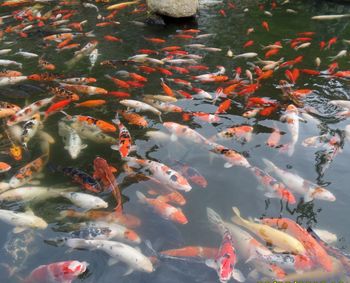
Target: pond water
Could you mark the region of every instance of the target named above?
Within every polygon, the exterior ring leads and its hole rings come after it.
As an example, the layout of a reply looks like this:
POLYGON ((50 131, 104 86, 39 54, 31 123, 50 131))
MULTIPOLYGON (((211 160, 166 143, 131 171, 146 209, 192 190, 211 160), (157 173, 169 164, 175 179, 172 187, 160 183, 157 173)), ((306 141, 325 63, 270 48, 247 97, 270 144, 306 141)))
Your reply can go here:
MULTIPOLYGON (((196 20, 183 23, 171 22, 165 26, 141 25, 147 16, 143 2, 118 9, 112 17, 107 7, 114 3, 96 3, 92 1, 50 1, 50 3, 0 7, 2 19, 0 49, 12 49, 9 53, 1 55, 0 59, 15 60, 23 65, 22 69, 12 66, 2 68, 21 71, 25 76, 47 73, 58 75, 56 81, 30 80, 0 87, 1 100, 16 104, 22 108, 36 101, 53 96, 49 89, 59 86, 59 80, 76 77, 92 77, 97 81, 89 85, 107 89, 109 95, 93 95, 79 94, 81 100, 71 102, 63 111, 69 115, 87 115, 112 123, 117 110, 128 109, 118 101, 125 99, 111 95, 111 91, 122 91, 131 94, 127 99, 142 101, 146 95, 166 95, 161 84, 161 77, 174 92, 178 100, 174 104, 182 108, 182 113, 162 113, 161 118, 150 112, 136 112, 148 120, 147 128, 133 125, 120 116, 121 121, 129 131, 135 148, 128 156, 157 161, 179 171, 185 164, 197 170, 207 181, 205 188, 190 180, 192 191, 182 193, 186 200, 182 210, 189 222, 183 225, 164 219, 147 205, 139 201, 136 192, 139 191, 152 198, 147 192, 155 186, 154 182, 127 172, 123 166, 128 162, 108 144, 83 139, 84 148, 76 159, 71 158, 59 133, 58 122, 68 118, 61 112, 54 113, 42 122, 42 129, 55 139, 55 144, 50 144, 49 159, 40 176, 40 187, 75 187, 71 177, 62 175, 61 167, 78 168, 92 176, 94 171, 94 159, 99 156, 117 169, 116 177, 123 196, 123 213, 133 215, 140 219, 141 225, 134 229, 142 240, 140 247, 145 256, 154 256, 154 252, 144 243, 150 241, 154 250, 159 251, 187 246, 220 247, 222 236, 208 221, 206 207, 213 208, 226 222, 231 220, 233 207, 238 207, 244 218, 284 217, 297 221, 301 226, 326 230, 338 236, 334 245, 346 254, 350 237, 349 218, 348 162, 350 150, 345 129, 348 124, 347 114, 339 115, 344 109, 331 104, 330 100, 349 100, 349 55, 331 60, 331 58, 349 47, 350 34, 349 18, 325 21, 311 20, 314 15, 350 14, 350 5, 331 2, 311 1, 292 1, 283 5, 281 1, 225 1, 219 4, 202 6, 196 20), (162 140, 149 136, 148 131, 170 133, 161 122, 173 122, 188 126, 207 138, 233 126, 252 126, 248 140, 229 138, 216 142, 243 155, 251 165, 265 170, 264 157, 280 168, 293 173, 330 191, 336 197, 335 201, 315 199, 307 203, 302 194, 293 192, 296 202, 292 204, 278 198, 268 198, 259 188, 259 183, 249 168, 242 166, 227 167, 221 155, 210 151, 214 145, 193 142, 183 139, 183 135, 162 140), (279 146, 291 142, 292 115, 282 122, 288 105, 296 101, 300 124, 294 152, 290 157, 281 147, 268 147, 266 142, 276 127, 282 132, 279 146), (193 62, 178 63, 164 60, 162 65, 155 61, 133 62, 127 59, 148 49, 156 52, 147 56, 159 60, 171 55, 162 49, 169 46, 180 46, 179 50, 187 51, 193 57, 183 57, 175 52, 173 59, 192 59, 193 62), (70 31, 65 29, 71 29, 75 37, 65 46, 78 43, 79 47, 68 49, 56 47, 61 43, 43 39, 48 36, 70 31), (93 40, 97 40, 98 59, 92 68, 88 52, 73 62, 74 53, 93 40), (258 78, 262 72, 254 66, 264 67, 258 60, 281 60, 267 78, 258 78), (220 90, 235 84, 237 89, 214 100, 201 98, 193 88, 203 89, 214 98, 220 90), (53 14, 41 22, 37 19, 24 16, 21 27, 21 14, 14 13, 32 8, 43 16, 51 10, 53 14), (280 80, 287 81, 295 98, 294 90, 306 90, 293 101, 283 96, 280 80), (224 68, 224 78, 212 75, 218 81, 207 82, 193 76, 218 72, 224 68), (123 88, 113 83, 106 75, 122 80, 141 84, 137 87, 123 88), (81 102, 92 100, 106 100, 105 104, 89 108, 75 106, 81 102), (230 49, 234 55, 250 52, 259 54, 253 58, 238 58, 227 56, 230 49), (45 60, 55 65, 55 70, 43 70, 38 63, 39 59, 45 60), (272 44, 281 45, 271 49, 278 53, 266 59, 264 47, 272 44), (302 146, 306 138, 321 135, 314 146, 302 146), (40 58, 22 58, 20 51, 36 53, 40 58), (167 79, 182 79, 192 83, 189 87, 167 79), (129 76, 132 72, 147 78, 147 83, 129 76), (215 114, 214 123, 197 113, 215 114), (193 99, 184 98, 177 90, 182 90, 193 95, 193 99), (215 115, 226 100, 230 108, 215 115), (255 109, 261 109, 249 119, 244 113, 255 109), (149 73, 140 65, 154 68, 155 72, 149 73), (316 119, 305 118, 301 113, 307 113, 316 119), (206 66, 206 70, 197 70, 194 66, 206 66), (321 60, 318 67, 315 62, 317 56, 321 60), (77 23, 81 23, 82 31, 77 30, 77 23), (268 22, 269 31, 261 25, 268 22), (186 70, 173 70, 172 65, 186 70), (251 39, 252 46, 243 47, 251 39), (161 43, 149 38, 164 39, 161 43), (173 72, 167 75, 160 68, 173 72), (294 78, 285 74, 294 71, 294 78), (94 4, 98 11, 93 7, 82 3, 94 4), (190 44, 204 44, 201 48, 190 44), (320 42, 325 42, 325 48, 320 47, 320 42), (292 62, 286 66, 281 62, 292 62), (94 35, 85 34, 92 30, 94 35), (249 73, 253 76, 249 83, 249 73)), ((109 256, 101 250, 71 249, 64 244, 57 244, 56 239, 67 237, 76 224, 87 220, 59 216, 67 209, 85 212, 63 197, 42 200, 1 202, 1 209, 23 212, 29 207, 48 223, 48 228, 40 230, 27 230, 18 234, 13 234, 13 226, 0 222, 0 261, 6 265, 0 272, 0 282, 18 282, 39 265, 68 260, 85 261, 89 263, 88 270, 73 282, 153 282, 219 282, 216 272, 204 264, 202 259, 183 258, 179 259, 159 258, 152 273, 136 272, 123 276, 128 269, 122 262, 108 267, 109 256), (16 268, 13 276, 9 277, 9 270, 16 268), (11 246, 13 239, 23 240, 11 246)), ((1 159, 13 168, 0 176, 5 183, 22 167, 42 155, 42 138, 37 134, 30 140, 21 160, 15 161, 8 153, 11 144, 6 136, 7 124, 3 119, 1 159)), ((81 186, 79 191, 102 197, 110 206, 103 211, 114 213, 115 199, 109 192, 91 193, 81 186)), ((236 266, 247 277, 254 267, 240 259, 236 266)), ((149 177, 149 171, 137 167, 133 169, 149 177)), ((256 282, 265 276, 260 274, 258 279, 249 278, 246 282, 256 282)), ((118 130, 107 135, 118 139, 118 130)), ((347 280, 342 273, 333 279, 347 280)), ((286 187, 293 185, 287 181, 286 187)))

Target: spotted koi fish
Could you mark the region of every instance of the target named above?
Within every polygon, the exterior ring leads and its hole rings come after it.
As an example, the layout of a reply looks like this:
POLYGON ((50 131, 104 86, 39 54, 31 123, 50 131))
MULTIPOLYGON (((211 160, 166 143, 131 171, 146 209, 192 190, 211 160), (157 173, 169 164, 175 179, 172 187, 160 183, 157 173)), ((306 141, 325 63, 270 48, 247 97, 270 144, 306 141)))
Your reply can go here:
POLYGON ((130 152, 131 148, 132 141, 131 136, 128 130, 120 121, 117 114, 114 120, 112 121, 118 126, 119 130, 119 144, 117 145, 112 145, 111 148, 120 152, 121 157, 124 158, 128 156, 130 152))
POLYGON ((43 155, 38 158, 34 160, 18 170, 14 176, 10 179, 9 184, 11 188, 16 188, 23 185, 27 183, 34 178, 37 174, 41 172, 45 164, 47 163, 48 159, 48 155, 43 155))

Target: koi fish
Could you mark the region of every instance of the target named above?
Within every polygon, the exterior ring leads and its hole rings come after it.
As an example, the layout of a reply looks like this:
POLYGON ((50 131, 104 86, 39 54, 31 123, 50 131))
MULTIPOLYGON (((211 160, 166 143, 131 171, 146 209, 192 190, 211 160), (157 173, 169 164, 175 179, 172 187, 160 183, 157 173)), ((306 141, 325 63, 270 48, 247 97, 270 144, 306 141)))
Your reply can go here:
POLYGON ((24 148, 27 148, 27 145, 31 138, 34 137, 41 125, 42 125, 40 119, 40 114, 36 113, 34 116, 23 125, 21 136, 21 142, 24 148))
POLYGON ((271 218, 261 218, 261 223, 265 224, 270 226, 284 231, 293 236, 301 242, 306 249, 307 253, 311 258, 315 262, 320 264, 326 271, 331 272, 333 269, 333 263, 330 257, 327 253, 323 248, 307 231, 307 230, 302 227, 291 219, 283 218, 277 218, 279 219, 271 218))
POLYGON ((273 131, 270 135, 266 143, 267 146, 272 147, 277 147, 281 138, 281 131, 276 127, 278 126, 274 126, 273 131))
POLYGON ((283 146, 282 151, 286 151, 289 156, 292 156, 294 152, 296 143, 297 143, 299 136, 299 122, 298 109, 292 104, 290 104, 287 108, 285 114, 279 120, 287 122, 287 126, 291 134, 291 138, 292 138, 290 143, 283 146))
POLYGON ((232 237, 228 230, 225 230, 223 237, 222 242, 215 260, 206 260, 206 265, 215 269, 219 277, 219 281, 223 283, 228 281, 232 278, 239 282, 244 282, 245 278, 239 270, 235 268, 236 261, 237 261, 235 249, 232 242, 232 237))
POLYGON ((21 109, 20 107, 14 104, 3 101, 0 101, 0 118, 5 118, 13 115, 21 109))
POLYGON ((136 100, 121 100, 120 103, 121 104, 127 107, 133 108, 137 110, 137 111, 150 112, 151 112, 161 117, 161 113, 159 110, 152 106, 146 103, 141 102, 136 100))
POLYGON ((232 149, 227 148, 219 144, 209 141, 207 144, 212 152, 218 154, 223 157, 226 161, 224 165, 225 168, 230 168, 233 166, 242 166, 248 168, 251 166, 248 161, 244 156, 232 149))
POLYGON ((42 265, 36 268, 24 279, 24 283, 43 283, 52 281, 70 283, 87 270, 88 262, 70 261, 63 261, 61 262, 57 262, 46 265, 42 265))
POLYGON ((120 110, 118 110, 117 113, 121 114, 124 119, 128 121, 129 124, 136 125, 142 127, 147 127, 148 125, 148 123, 146 119, 140 115, 136 113, 130 113, 126 111, 120 110))
POLYGON ((128 157, 124 159, 130 164, 134 164, 139 165, 143 167, 151 172, 153 178, 175 190, 181 190, 187 192, 191 190, 192 188, 186 179, 180 174, 174 170, 167 166, 163 164, 158 162, 145 159, 139 159, 132 157, 128 157))
POLYGON ((181 174, 187 179, 203 188, 207 187, 207 181, 204 176, 201 175, 198 171, 198 170, 186 164, 183 164, 177 161, 177 165, 175 167, 179 172, 181 174))
POLYGON ((241 217, 239 209, 233 206, 233 211, 235 215, 231 220, 236 224, 244 227, 255 234, 262 239, 268 243, 274 245, 283 250, 297 254, 301 254, 305 256, 306 250, 300 241, 289 235, 283 232, 266 225, 246 220, 241 217))
POLYGON ((113 173, 117 170, 109 165, 106 160, 100 157, 96 157, 94 161, 94 171, 93 178, 100 180, 101 183, 104 190, 106 190, 111 191, 117 203, 115 209, 117 213, 122 213, 122 198, 121 191, 119 187, 116 179, 113 173))
POLYGON ((60 195, 65 198, 72 202, 75 205, 86 210, 105 208, 107 208, 109 204, 99 197, 84 193, 74 192, 62 192, 60 195))
POLYGON ((209 222, 213 227, 218 232, 223 236, 226 230, 228 230, 232 237, 232 241, 234 246, 237 250, 238 254, 242 260, 250 262, 258 271, 270 277, 275 278, 282 278, 285 276, 285 272, 280 268, 271 265, 259 259, 259 255, 272 255, 272 252, 268 249, 262 244, 254 238, 247 232, 236 225, 230 222, 223 221, 221 217, 212 208, 207 208, 207 214, 209 222))
POLYGON ((136 194, 138 198, 141 203, 146 203, 153 208, 156 213, 158 214, 163 218, 167 220, 170 220, 174 222, 179 224, 183 224, 183 225, 188 223, 186 216, 185 216, 180 208, 176 208, 163 201, 159 199, 154 199, 148 198, 143 194, 137 190, 136 194))
POLYGON ((150 273, 154 271, 153 265, 150 260, 137 249, 130 246, 126 244, 120 242, 104 240, 96 240, 74 239, 69 239, 65 242, 68 247, 80 249, 100 250, 106 253, 110 256, 108 263, 108 265, 112 265, 120 261, 126 264, 129 268, 125 275, 127 275, 131 273, 135 270, 143 272, 150 273))
POLYGON ((172 133, 171 138, 172 141, 177 141, 178 137, 186 140, 187 141, 199 144, 205 144, 208 142, 207 139, 196 131, 187 126, 183 125, 173 122, 167 122, 163 123, 164 128, 165 127, 172 133))
POLYGON ((7 124, 8 126, 12 126, 16 124, 27 120, 40 110, 40 109, 53 101, 54 97, 50 97, 52 98, 47 98, 37 101, 22 109, 17 112, 7 120, 7 124))
POLYGON ((250 142, 252 138, 253 127, 245 125, 241 126, 237 126, 229 128, 226 129, 213 136, 210 140, 215 141, 226 139, 234 138, 239 141, 242 142, 250 142))
POLYGON ((69 153, 72 159, 76 159, 79 155, 82 149, 86 148, 88 146, 85 144, 83 144, 81 139, 77 132, 72 128, 62 121, 61 120, 58 124, 59 131, 58 132, 61 137, 62 135, 62 137, 65 144, 64 150, 65 148, 69 153))
POLYGON ((43 219, 35 215, 34 214, 31 210, 29 210, 23 213, 9 210, 0 209, 0 220, 10 225, 15 227, 13 231, 15 233, 19 233, 29 228, 44 229, 46 229, 48 225, 46 221, 43 219))
POLYGON ((72 84, 62 83, 61 81, 60 85, 65 88, 74 92, 90 95, 107 95, 108 93, 109 92, 105 89, 104 88, 91 86, 78 84, 72 84))
POLYGON ((274 164, 270 161, 266 159, 263 159, 264 164, 267 166, 267 172, 272 172, 276 174, 283 182, 283 183, 288 184, 289 189, 296 193, 302 194, 304 197, 304 201, 307 202, 311 201, 314 199, 319 199, 329 201, 335 201, 335 196, 329 191, 322 187, 307 180, 306 180, 299 176, 290 172, 288 172, 279 168, 274 164))
POLYGON ((90 126, 95 126, 99 129, 104 132, 114 132, 116 131, 116 127, 113 125, 105 121, 99 119, 93 118, 95 117, 78 115, 77 116, 73 116, 72 119, 74 121, 78 121, 79 123, 86 124, 90 126))
POLYGON ((75 107, 85 107, 89 108, 98 107, 103 105, 106 104, 106 100, 88 100, 77 104, 75 104, 75 107))
POLYGON ((54 113, 62 110, 66 107, 71 103, 71 101, 70 99, 66 99, 55 103, 48 108, 45 112, 45 118, 46 118, 54 113))
POLYGON ((261 185, 262 186, 262 190, 266 191, 264 195, 269 198, 278 198, 282 200, 284 200, 292 204, 296 204, 296 200, 293 194, 289 191, 285 185, 279 182, 271 176, 262 170, 256 167, 251 167, 250 169, 261 185))
POLYGON ((111 148, 120 152, 121 157, 124 158, 128 156, 130 152, 131 148, 132 141, 131 136, 128 130, 120 121, 117 114, 114 120, 112 121, 118 126, 119 130, 119 144, 117 145, 112 145, 111 148))
POLYGON ((11 188, 16 188, 21 186, 27 183, 31 180, 37 175, 41 172, 45 164, 47 163, 48 159, 48 155, 43 155, 32 161, 23 167, 19 169, 11 179, 10 178, 9 184, 11 188))
POLYGON ((160 252, 161 255, 163 255, 175 257, 189 257, 205 259, 212 259, 216 257, 218 253, 218 249, 217 248, 213 248, 198 246, 187 246, 177 249, 165 250, 160 252))
POLYGON ((58 171, 63 173, 65 175, 71 177, 73 182, 79 184, 85 189, 92 192, 96 193, 100 193, 102 190, 101 185, 92 177, 83 171, 79 169, 71 167, 66 167, 56 166, 50 165, 50 166, 54 171, 58 171))

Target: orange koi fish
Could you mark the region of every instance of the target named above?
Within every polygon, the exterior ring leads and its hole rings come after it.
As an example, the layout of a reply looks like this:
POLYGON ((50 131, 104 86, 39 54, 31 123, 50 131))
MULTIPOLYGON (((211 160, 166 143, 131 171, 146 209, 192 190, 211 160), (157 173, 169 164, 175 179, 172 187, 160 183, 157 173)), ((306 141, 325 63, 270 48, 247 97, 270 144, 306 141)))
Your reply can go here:
POLYGON ((183 224, 183 225, 188 223, 188 221, 186 217, 180 208, 176 208, 170 205, 169 204, 158 199, 154 199, 148 198, 143 194, 137 190, 136 194, 138 198, 141 203, 145 203, 152 207, 156 213, 166 220, 170 220, 174 222, 179 224, 183 224))
POLYGON ((89 125, 94 125, 104 132, 114 132, 116 131, 116 127, 113 125, 109 123, 102 120, 97 119, 90 116, 86 116, 79 115, 71 117, 82 123, 85 123, 89 125))
POLYGON ((120 113, 124 119, 128 121, 129 124, 136 125, 142 127, 147 127, 148 125, 148 123, 146 119, 140 115, 136 113, 129 113, 125 111, 121 110, 120 110, 116 112, 120 113))
POLYGON ((94 178, 101 181, 103 189, 107 190, 112 192, 114 197, 116 200, 117 204, 114 210, 118 213, 122 213, 122 197, 121 192, 116 179, 114 175, 112 174, 116 172, 116 169, 110 166, 109 165, 106 160, 100 157, 96 157, 94 161, 94 171, 93 178, 94 178))
POLYGON ((186 247, 175 249, 161 251, 160 254, 169 256, 178 257, 191 257, 205 259, 211 259, 215 258, 218 252, 218 248, 213 248, 198 246, 186 246, 186 247))
POLYGON ((269 137, 266 143, 267 146, 272 147, 277 147, 280 141, 281 137, 281 132, 276 125, 273 129, 273 131, 269 137))
POLYGON ((48 108, 45 112, 45 118, 46 118, 54 113, 58 112, 62 110, 66 107, 71 103, 71 101, 70 99, 66 99, 55 103, 48 108))
POLYGON ((226 99, 225 101, 220 104, 215 112, 215 116, 216 115, 223 113, 227 113, 226 112, 231 106, 232 101, 230 99, 226 99))
POLYGON ((161 78, 161 85, 163 89, 163 90, 167 95, 172 97, 175 96, 175 95, 172 89, 166 84, 165 83, 163 78, 161 78))
POLYGON ((75 107, 84 107, 91 108, 101 106, 105 104, 106 104, 106 100, 88 100, 77 104, 75 104, 75 107))

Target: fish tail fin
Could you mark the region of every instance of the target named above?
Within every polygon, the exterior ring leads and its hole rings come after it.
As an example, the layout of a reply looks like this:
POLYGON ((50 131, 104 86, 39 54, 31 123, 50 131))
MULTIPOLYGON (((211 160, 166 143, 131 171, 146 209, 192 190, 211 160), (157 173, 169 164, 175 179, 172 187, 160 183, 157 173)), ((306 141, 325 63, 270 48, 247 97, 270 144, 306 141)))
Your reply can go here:
POLYGON ((244 221, 241 217, 239 209, 236 207, 232 207, 233 213, 236 214, 232 217, 232 221, 236 224, 241 225, 239 226, 244 226, 244 221))
POLYGON ((120 119, 119 118, 119 114, 117 111, 115 118, 111 121, 117 125, 120 125, 121 123, 120 119))
POLYGON ((207 216, 210 223, 218 228, 219 228, 221 233, 224 233, 226 229, 225 228, 224 223, 220 215, 212 209, 208 207, 206 208, 207 214, 207 216))
POLYGON ((146 201, 146 196, 142 193, 138 191, 136 191, 136 195, 137 197, 141 203, 145 203, 146 201))

